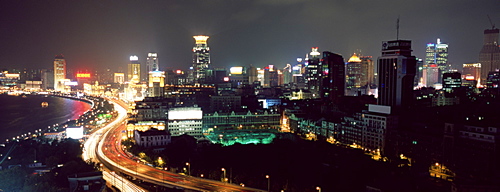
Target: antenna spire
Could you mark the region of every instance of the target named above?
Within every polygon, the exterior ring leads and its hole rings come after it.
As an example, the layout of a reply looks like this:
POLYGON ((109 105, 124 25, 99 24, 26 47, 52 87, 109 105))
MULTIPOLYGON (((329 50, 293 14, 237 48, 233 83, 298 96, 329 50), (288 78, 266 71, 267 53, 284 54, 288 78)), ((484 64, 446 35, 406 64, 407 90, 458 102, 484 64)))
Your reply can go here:
POLYGON ((400 18, 398 14, 398 16, 396 25, 397 33, 397 39, 395 40, 399 40, 399 24, 400 18))

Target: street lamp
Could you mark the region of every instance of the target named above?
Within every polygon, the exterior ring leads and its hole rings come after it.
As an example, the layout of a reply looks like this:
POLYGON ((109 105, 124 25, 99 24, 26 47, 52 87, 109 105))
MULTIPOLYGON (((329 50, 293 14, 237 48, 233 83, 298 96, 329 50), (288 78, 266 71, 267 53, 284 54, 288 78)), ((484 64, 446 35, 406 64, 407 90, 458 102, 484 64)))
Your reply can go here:
POLYGON ((226 172, 225 168, 220 169, 223 171, 223 181, 226 182, 226 172))
POLYGON ((317 191, 321 192, 321 188, 318 186, 317 185, 316 190, 319 190, 317 191))
POLYGON ((186 162, 186 166, 188 166, 188 176, 190 176, 190 163, 188 162, 186 162))
POLYGON ((270 192, 270 176, 268 175, 264 176, 268 179, 268 192, 270 192))

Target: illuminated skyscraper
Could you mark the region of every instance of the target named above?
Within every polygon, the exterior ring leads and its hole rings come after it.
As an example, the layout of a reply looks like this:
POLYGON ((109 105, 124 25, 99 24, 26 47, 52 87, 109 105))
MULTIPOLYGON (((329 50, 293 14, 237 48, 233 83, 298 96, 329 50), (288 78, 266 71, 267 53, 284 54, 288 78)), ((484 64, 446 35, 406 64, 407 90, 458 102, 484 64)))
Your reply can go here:
POLYGON ((147 70, 148 72, 153 71, 159 71, 159 67, 157 53, 148 53, 147 62, 147 70))
POLYGON ((321 53, 319 52, 318 51, 318 47, 312 47, 312 49, 309 55, 309 58, 305 58, 307 59, 306 64, 305 81, 309 91, 310 91, 313 96, 313 98, 320 98, 320 88, 321 74, 320 57, 321 53))
POLYGON ((483 46, 480 52, 479 57, 479 63, 481 63, 481 84, 484 85, 486 84, 489 72, 495 71, 496 69, 500 69, 500 48, 498 42, 499 32, 499 28, 494 28, 490 29, 486 29, 484 32, 484 37, 483 46))
POLYGON ((378 59, 378 79, 379 83, 378 92, 378 104, 394 107, 401 107, 405 108, 409 106, 413 98, 413 84, 416 67, 416 57, 411 55, 411 40, 392 40, 394 41, 383 42, 382 47, 382 55, 378 59))
POLYGON ((149 71, 149 75, 148 90, 148 96, 151 97, 163 97, 164 95, 165 76, 165 72, 163 71, 149 71))
POLYGON ((442 74, 448 71, 448 44, 441 43, 440 39, 438 38, 436 44, 432 43, 428 43, 427 45, 426 52, 426 59, 425 57, 426 63, 424 63, 428 65, 432 64, 436 64, 439 69, 438 80, 440 83, 442 74))
POLYGON ((205 80, 206 70, 210 68, 210 50, 207 44, 207 40, 210 36, 194 36, 194 38, 196 42, 194 47, 193 48, 193 66, 192 64, 194 82, 203 83, 204 83, 205 80))
POLYGON ((66 62, 63 55, 62 54, 60 55, 56 55, 54 61, 54 90, 59 91, 65 90, 64 89, 64 84, 63 80, 66 79, 66 62))
POLYGON ((366 74, 363 74, 361 62, 360 58, 354 53, 348 61, 345 67, 346 67, 345 71, 346 75, 346 89, 347 93, 345 93, 349 96, 356 96, 359 89, 361 88, 362 84, 362 78, 366 78, 366 74))
POLYGON ((131 57, 130 55, 130 63, 128 64, 127 79, 130 82, 134 81, 134 83, 139 83, 140 81, 140 75, 141 73, 140 68, 140 64, 136 55, 132 55, 131 57))

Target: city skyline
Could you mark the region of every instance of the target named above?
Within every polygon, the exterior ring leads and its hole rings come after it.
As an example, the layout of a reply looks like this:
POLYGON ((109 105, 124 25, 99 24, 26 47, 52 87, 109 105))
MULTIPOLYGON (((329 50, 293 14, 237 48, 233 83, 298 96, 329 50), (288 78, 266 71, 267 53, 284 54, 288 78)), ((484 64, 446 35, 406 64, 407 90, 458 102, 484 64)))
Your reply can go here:
POLYGON ((118 4, 110 2, 73 2, 57 1, 45 2, 33 1, 11 2, 5 3, 0 23, 5 30, 0 31, 2 42, 0 46, 0 53, 3 57, 0 68, 51 68, 54 55, 64 54, 69 68, 77 70, 91 69, 118 68, 126 69, 129 55, 138 55, 140 63, 146 63, 147 52, 157 52, 162 61, 160 71, 167 68, 188 70, 192 63, 192 47, 195 43, 191 36, 200 35, 210 36, 211 60, 212 67, 249 66, 263 67, 271 63, 279 68, 285 67, 287 63, 295 63, 296 57, 304 57, 310 47, 319 47, 319 51, 329 51, 340 54, 347 58, 359 49, 366 56, 380 56, 380 43, 384 41, 396 39, 396 19, 400 18, 399 38, 412 40, 414 56, 424 59, 426 44, 438 38, 449 44, 449 61, 456 68, 460 68, 463 63, 477 62, 482 45, 483 31, 491 28, 487 15, 491 17, 493 23, 500 23, 500 14, 495 9, 500 3, 495 1, 469 2, 441 1, 432 3, 433 7, 424 2, 399 2, 383 1, 373 2, 301 1, 191 1, 143 2, 123 1, 118 4))

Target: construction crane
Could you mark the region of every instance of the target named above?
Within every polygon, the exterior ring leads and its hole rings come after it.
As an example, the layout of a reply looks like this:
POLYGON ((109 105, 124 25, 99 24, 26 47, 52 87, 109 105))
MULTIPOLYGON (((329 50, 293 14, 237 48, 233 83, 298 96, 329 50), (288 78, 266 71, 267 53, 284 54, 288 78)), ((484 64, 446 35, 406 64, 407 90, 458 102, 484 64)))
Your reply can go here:
POLYGON ((487 14, 487 16, 492 27, 492 29, 495 29, 495 25, 491 20, 490 16, 487 14))

